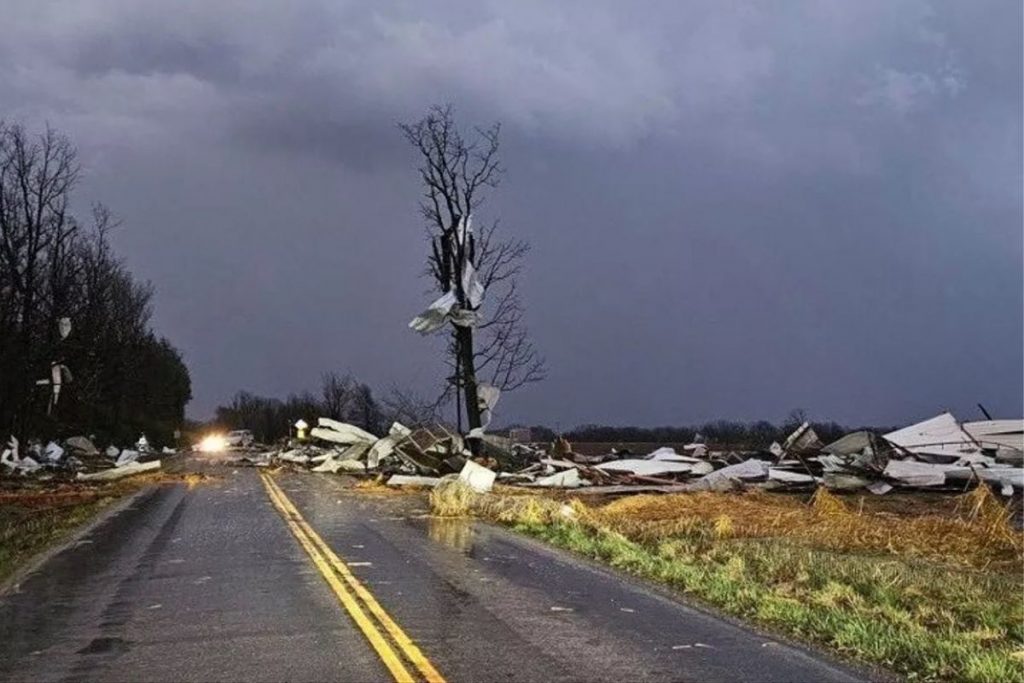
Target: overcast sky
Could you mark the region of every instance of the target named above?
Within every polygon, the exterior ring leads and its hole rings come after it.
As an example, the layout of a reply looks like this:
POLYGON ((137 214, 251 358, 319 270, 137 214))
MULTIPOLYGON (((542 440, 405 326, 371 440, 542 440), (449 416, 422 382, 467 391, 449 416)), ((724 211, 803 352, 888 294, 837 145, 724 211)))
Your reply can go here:
POLYGON ((797 407, 818 419, 888 424, 921 418, 947 407, 975 420, 977 402, 1006 417, 1022 415, 1022 3, 814 0, 807 2, 453 2, 0 0, 0 117, 39 127, 49 120, 78 144, 85 173, 76 199, 105 202, 125 222, 114 241, 133 271, 156 286, 154 325, 183 351, 193 377, 192 416, 205 417, 240 388, 272 396, 316 387, 323 370, 349 370, 374 386, 404 385, 432 393, 442 373, 436 345, 405 327, 430 299, 420 274, 426 246, 417 209, 416 161, 395 128, 435 103, 450 102, 466 125, 502 121, 506 177, 476 218, 500 218, 506 231, 533 244, 522 284, 530 328, 551 369, 547 381, 502 398, 498 419, 568 427, 581 423, 680 424, 719 418, 778 420, 797 407))

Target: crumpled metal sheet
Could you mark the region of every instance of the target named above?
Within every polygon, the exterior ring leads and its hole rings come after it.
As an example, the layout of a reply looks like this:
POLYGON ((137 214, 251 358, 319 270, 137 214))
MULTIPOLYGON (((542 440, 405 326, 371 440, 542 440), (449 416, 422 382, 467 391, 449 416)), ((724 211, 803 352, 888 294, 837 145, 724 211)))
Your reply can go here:
POLYGON ((319 426, 310 431, 311 437, 343 445, 349 445, 357 443, 373 443, 377 441, 378 437, 356 426, 327 418, 321 417, 317 420, 319 426))
POLYGON ((693 468, 693 463, 653 460, 631 459, 622 459, 599 464, 594 468, 608 472, 621 472, 641 476, 654 476, 678 473, 690 473, 693 468))
POLYGON ((80 472, 76 475, 76 479, 84 481, 111 481, 146 472, 153 471, 160 469, 162 465, 160 460, 154 460, 149 462, 141 463, 134 461, 125 465, 106 470, 89 473, 84 473, 80 472))
POLYGON ((749 459, 744 462, 717 470, 702 477, 689 485, 693 490, 726 491, 731 490, 746 481, 755 481, 767 479, 770 467, 768 462, 755 459, 749 459))

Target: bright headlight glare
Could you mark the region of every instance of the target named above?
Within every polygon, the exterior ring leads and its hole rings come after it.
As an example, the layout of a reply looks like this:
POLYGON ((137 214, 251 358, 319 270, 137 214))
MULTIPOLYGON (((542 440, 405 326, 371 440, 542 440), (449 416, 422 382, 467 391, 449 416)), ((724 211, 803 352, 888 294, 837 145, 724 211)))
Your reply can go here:
POLYGON ((203 452, 217 452, 225 450, 227 447, 227 441, 223 435, 217 434, 213 434, 205 437, 199 444, 199 450, 203 452))

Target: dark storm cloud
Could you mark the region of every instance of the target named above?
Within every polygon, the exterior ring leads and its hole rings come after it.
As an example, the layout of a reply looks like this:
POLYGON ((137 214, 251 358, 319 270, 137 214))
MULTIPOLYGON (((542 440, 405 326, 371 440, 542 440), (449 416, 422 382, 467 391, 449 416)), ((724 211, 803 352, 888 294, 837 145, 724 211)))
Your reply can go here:
POLYGON ((431 344, 403 327, 426 301, 414 165, 394 126, 437 102, 453 102, 466 122, 502 121, 508 177, 483 212, 533 242, 524 288, 531 327, 552 368, 547 383, 504 400, 502 419, 571 424, 584 421, 658 423, 728 417, 773 419, 800 405, 816 417, 897 423, 948 406, 968 413, 977 399, 1004 415, 1020 414, 1022 400, 1021 53, 1020 3, 832 2, 758 4, 688 3, 274 3, 148 3, 91 1, 26 3, 9 14, 0 52, 1 117, 50 122, 70 132, 80 146, 88 175, 79 195, 108 202, 127 223, 117 240, 132 266, 157 285, 156 323, 186 351, 196 385, 193 413, 203 416, 240 386, 272 394, 312 387, 323 369, 348 368, 373 383, 432 387, 441 371, 431 344))

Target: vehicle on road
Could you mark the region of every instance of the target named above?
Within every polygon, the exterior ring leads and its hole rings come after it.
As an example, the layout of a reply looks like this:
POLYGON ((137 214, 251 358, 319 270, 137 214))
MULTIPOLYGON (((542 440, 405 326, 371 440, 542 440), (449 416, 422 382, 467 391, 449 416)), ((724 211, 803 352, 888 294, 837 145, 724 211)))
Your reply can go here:
POLYGON ((253 433, 249 430, 242 429, 244 430, 235 430, 228 433, 225 438, 228 447, 239 447, 244 448, 252 445, 255 440, 253 433))

